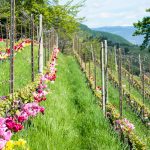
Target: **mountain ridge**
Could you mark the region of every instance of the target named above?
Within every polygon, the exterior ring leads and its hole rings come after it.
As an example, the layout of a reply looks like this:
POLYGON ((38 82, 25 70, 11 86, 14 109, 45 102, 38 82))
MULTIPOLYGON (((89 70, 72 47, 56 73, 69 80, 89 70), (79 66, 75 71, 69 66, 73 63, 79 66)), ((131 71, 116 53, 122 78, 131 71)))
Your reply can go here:
POLYGON ((132 36, 136 29, 135 30, 134 26, 101 26, 103 27, 93 28, 90 29, 97 31, 101 31, 110 33, 118 35, 124 38, 130 42, 136 45, 141 45, 143 40, 143 36, 132 36))
POLYGON ((80 24, 80 28, 83 32, 84 31, 91 36, 96 37, 100 37, 106 39, 113 44, 116 44, 117 43, 129 46, 134 45, 131 43, 123 37, 119 35, 116 35, 116 34, 103 31, 97 31, 90 28, 86 25, 82 24, 80 24))

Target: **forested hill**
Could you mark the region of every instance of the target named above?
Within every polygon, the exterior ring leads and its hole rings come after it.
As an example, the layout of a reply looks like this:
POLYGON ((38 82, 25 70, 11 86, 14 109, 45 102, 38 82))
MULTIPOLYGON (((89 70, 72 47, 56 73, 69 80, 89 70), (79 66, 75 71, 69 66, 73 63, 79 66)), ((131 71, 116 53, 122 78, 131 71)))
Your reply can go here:
POLYGON ((96 31, 89 28, 85 25, 81 24, 80 27, 81 30, 87 32, 85 33, 89 36, 105 39, 107 39, 111 45, 112 44, 119 43, 121 45, 126 46, 130 46, 134 45, 132 44, 128 41, 122 37, 118 35, 107 32, 100 31, 96 31))
POLYGON ((93 28, 93 30, 98 31, 102 31, 111 33, 122 36, 123 37, 129 41, 134 44, 141 45, 143 41, 143 36, 133 36, 133 35, 136 30, 137 29, 133 27, 135 26, 105 26, 107 27, 103 26, 105 27, 93 28))

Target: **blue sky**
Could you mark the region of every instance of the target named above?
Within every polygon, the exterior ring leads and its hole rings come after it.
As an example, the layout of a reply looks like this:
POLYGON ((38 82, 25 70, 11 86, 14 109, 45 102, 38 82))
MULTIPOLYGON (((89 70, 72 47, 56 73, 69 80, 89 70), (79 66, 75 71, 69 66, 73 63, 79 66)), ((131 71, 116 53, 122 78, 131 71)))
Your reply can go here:
MULTIPOLYGON (((129 26, 133 24, 133 22, 137 22, 137 21, 142 19, 145 15, 146 16, 150 15, 150 13, 146 13, 145 10, 145 9, 150 8, 150 0, 87 0, 84 8, 82 8, 81 13, 80 11, 79 16, 84 17, 86 17, 86 19, 83 23, 89 26, 90 27, 110 26, 129 26)), ((74 1, 78 1, 80 0, 76 0, 74 1)))

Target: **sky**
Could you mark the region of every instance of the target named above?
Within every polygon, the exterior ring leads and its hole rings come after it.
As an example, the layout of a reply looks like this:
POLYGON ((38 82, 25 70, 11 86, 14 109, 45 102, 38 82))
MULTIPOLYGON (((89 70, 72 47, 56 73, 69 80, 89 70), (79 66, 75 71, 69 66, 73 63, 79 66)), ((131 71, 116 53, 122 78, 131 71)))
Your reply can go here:
MULTIPOLYGON (((82 8, 80 14, 79 12, 79 16, 84 17, 86 17, 85 21, 83 23, 87 25, 92 28, 94 28, 104 26, 129 26, 133 25, 133 23, 139 21, 137 20, 141 20, 144 16, 146 16, 150 15, 150 13, 145 12, 146 8, 150 8, 150 0, 87 0, 84 7, 82 8)), ((74 1, 78 1, 80 0, 76 0, 74 1)))

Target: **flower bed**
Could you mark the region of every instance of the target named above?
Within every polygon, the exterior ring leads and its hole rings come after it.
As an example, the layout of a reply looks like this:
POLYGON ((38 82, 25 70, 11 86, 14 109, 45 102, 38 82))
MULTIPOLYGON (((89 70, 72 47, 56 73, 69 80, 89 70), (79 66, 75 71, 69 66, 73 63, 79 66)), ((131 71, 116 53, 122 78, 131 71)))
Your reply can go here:
POLYGON ((27 142, 25 140, 21 139, 17 140, 19 141, 14 141, 12 140, 8 141, 6 145, 2 150, 11 150, 20 149, 25 150, 29 150, 28 145, 27 147, 27 142))
POLYGON ((1 116, 0 121, 0 150, 4 148, 10 140, 13 134, 14 133, 18 132, 24 128, 24 127, 23 123, 29 119, 34 117, 38 115, 40 113, 44 114, 44 107, 43 107, 39 105, 41 101, 45 101, 46 100, 46 96, 49 92, 47 84, 49 82, 47 81, 54 82, 56 78, 56 62, 59 49, 55 48, 53 51, 50 63, 48 63, 48 68, 46 72, 42 75, 38 76, 35 82, 29 85, 23 89, 17 92, 12 95, 6 96, 1 97, 2 100, 1 105, 3 106, 0 111, 1 116))
POLYGON ((2 38, 0 38, 0 42, 4 42, 4 39, 2 38))
MULTIPOLYGON (((14 50, 16 54, 18 52, 24 49, 22 48, 26 48, 25 47, 30 45, 31 44, 31 40, 27 39, 23 40, 22 42, 18 43, 14 46, 14 50)), ((6 52, 4 52, 0 51, 0 60, 5 60, 10 57, 10 48, 6 49, 6 52)))

